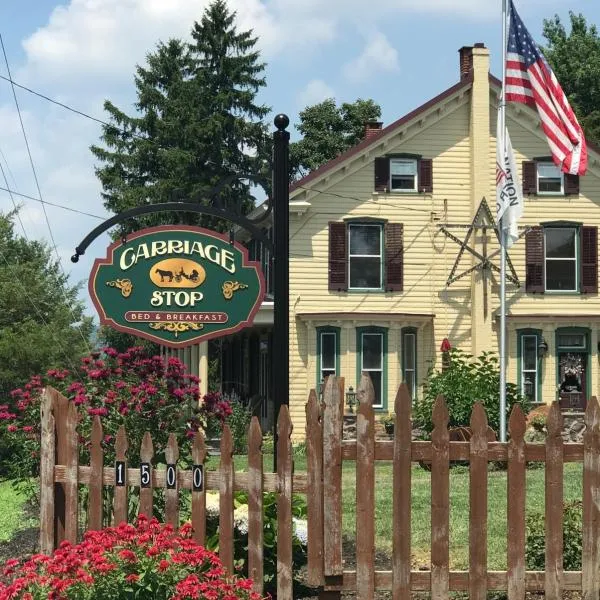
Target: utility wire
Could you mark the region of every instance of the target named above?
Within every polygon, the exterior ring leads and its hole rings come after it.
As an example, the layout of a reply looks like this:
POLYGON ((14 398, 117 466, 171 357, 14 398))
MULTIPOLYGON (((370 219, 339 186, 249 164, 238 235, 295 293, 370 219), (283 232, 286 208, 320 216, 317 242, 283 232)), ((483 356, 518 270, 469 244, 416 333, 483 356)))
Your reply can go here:
MULTIPOLYGON (((58 264, 64 276, 66 275, 51 226, 45 205, 32 155, 25 128, 14 84, 10 83, 16 108, 32 171, 39 198, 41 202, 45 219, 48 229, 51 242, 58 260, 58 264)), ((2 51, 9 78, 12 80, 11 71, 4 44, 2 35, 0 32, 0 44, 2 51)), ((62 290, 66 301, 75 322, 78 320, 71 303, 68 298, 65 290, 61 283, 57 281, 58 285, 62 290)), ((89 341, 84 335, 80 326, 78 330, 90 354, 92 351, 89 341)))
MULTIPOLYGON (((29 239, 26 232, 23 222, 21 218, 20 211, 18 207, 13 193, 9 189, 9 195, 11 199, 14 209, 14 211, 20 224, 23 231, 23 235, 27 241, 29 239)), ((6 185, 8 189, 8 181, 5 170, 0 160, 0 172, 6 185)))
POLYGON ((12 190, 12 189, 0 186, 0 190, 7 192, 10 194, 41 203, 68 211, 101 220, 105 220, 105 218, 98 215, 63 205, 44 200, 12 190))

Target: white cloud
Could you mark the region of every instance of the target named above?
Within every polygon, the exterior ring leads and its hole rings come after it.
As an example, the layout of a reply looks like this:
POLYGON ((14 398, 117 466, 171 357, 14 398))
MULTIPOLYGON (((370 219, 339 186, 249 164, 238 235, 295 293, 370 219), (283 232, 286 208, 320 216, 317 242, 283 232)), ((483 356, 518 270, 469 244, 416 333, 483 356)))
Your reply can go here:
POLYGON ((335 97, 335 93, 332 87, 331 87, 324 81, 320 79, 314 79, 310 81, 300 93, 298 97, 298 104, 300 109, 320 102, 326 99, 335 97))
POLYGON ((362 82, 367 80, 375 73, 389 73, 399 71, 398 52, 390 43, 385 35, 381 32, 375 32, 368 40, 361 54, 344 66, 343 71, 344 76, 349 80, 355 82, 362 82))

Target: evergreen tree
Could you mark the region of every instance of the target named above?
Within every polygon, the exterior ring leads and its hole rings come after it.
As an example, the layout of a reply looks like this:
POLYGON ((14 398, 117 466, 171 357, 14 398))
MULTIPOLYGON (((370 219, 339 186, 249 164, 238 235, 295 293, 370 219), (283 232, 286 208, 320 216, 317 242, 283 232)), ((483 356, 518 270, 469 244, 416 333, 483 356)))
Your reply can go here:
POLYGON ((43 372, 52 367, 71 369, 78 361, 79 357, 88 351, 87 343, 92 329, 91 319, 83 316, 83 304, 77 299, 78 287, 70 285, 48 247, 37 241, 29 241, 15 234, 11 215, 0 215, 0 398, 5 398, 0 403, 5 403, 7 392, 27 382, 32 375, 43 372))
MULTIPOLYGON (((174 39, 157 45, 156 50, 148 55, 146 66, 137 66, 135 78, 137 115, 129 116, 109 101, 104 103, 112 124, 105 126, 102 137, 105 147, 92 146, 92 151, 101 163, 96 172, 102 184, 105 207, 116 213, 138 206, 175 200, 206 202, 209 192, 221 183, 217 196, 222 206, 246 213, 253 207, 252 187, 249 182, 234 180, 223 185, 233 173, 256 174, 265 172, 269 149, 267 130, 264 119, 270 109, 257 102, 258 91, 265 85, 264 66, 255 47, 257 40, 250 31, 238 32, 235 23, 235 13, 230 13, 224 0, 217 0, 207 7, 200 22, 194 24, 190 43, 174 39)), ((126 232, 161 223, 199 223, 224 229, 227 225, 199 215, 153 214, 123 225, 126 232)))
POLYGON ((352 103, 344 103, 338 107, 334 99, 330 98, 319 103, 305 108, 300 114, 300 122, 296 127, 304 138, 290 145, 290 161, 293 180, 301 177, 314 170, 353 146, 362 141, 366 122, 379 119, 381 112, 380 106, 370 99, 366 100, 358 99, 352 103))

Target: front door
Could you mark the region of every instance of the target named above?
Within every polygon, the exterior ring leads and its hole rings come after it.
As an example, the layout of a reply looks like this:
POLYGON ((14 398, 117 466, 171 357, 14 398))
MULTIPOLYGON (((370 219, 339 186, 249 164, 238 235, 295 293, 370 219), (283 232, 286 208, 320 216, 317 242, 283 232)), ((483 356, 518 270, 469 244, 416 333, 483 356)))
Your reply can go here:
POLYGON ((560 405, 563 410, 574 410, 581 411, 585 410, 587 401, 586 378, 586 374, 588 359, 588 354, 583 352, 566 352, 558 354, 558 365, 559 393, 560 405))

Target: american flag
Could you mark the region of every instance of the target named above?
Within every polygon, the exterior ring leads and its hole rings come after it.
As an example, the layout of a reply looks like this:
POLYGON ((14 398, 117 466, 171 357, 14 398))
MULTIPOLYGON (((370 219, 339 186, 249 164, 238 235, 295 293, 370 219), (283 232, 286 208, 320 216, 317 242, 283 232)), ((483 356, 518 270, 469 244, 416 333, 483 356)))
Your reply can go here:
POLYGON ((553 71, 526 29, 513 4, 510 0, 510 15, 506 70, 506 100, 523 103, 536 107, 555 163, 565 173, 584 175, 587 167, 587 149, 584 134, 570 105, 553 71))

